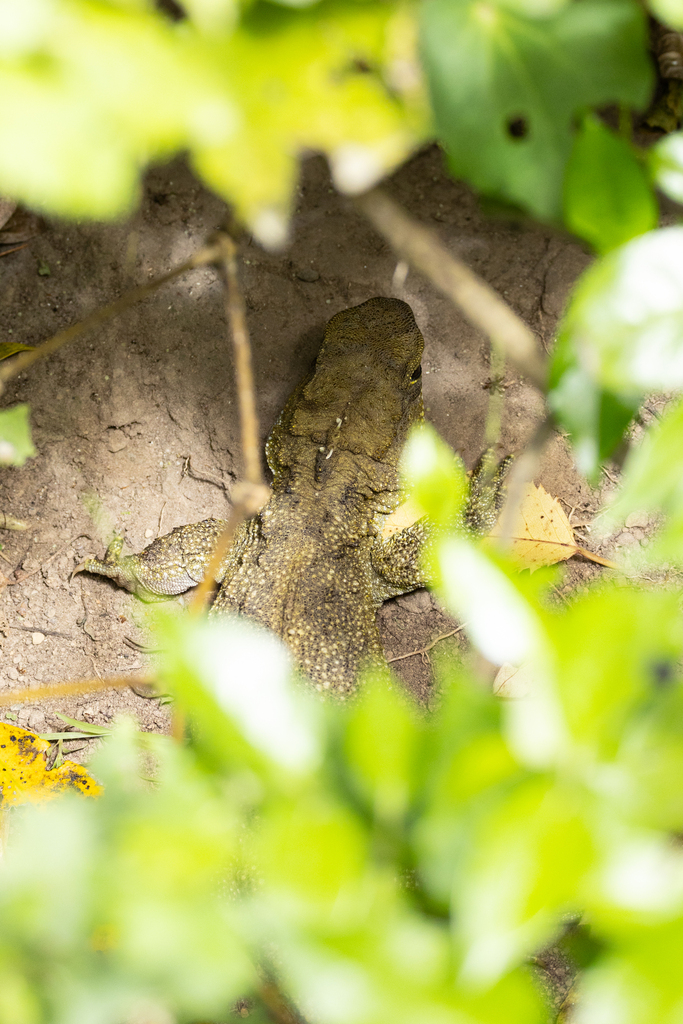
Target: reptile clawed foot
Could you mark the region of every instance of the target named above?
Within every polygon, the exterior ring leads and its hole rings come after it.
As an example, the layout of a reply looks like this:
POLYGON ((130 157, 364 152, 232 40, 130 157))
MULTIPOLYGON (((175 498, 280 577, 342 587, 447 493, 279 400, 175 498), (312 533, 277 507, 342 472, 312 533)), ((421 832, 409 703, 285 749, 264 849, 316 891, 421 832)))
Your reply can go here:
POLYGON ((91 558, 86 559, 73 569, 70 578, 81 572, 87 572, 104 576, 111 579, 124 589, 147 597, 148 593, 141 594, 141 588, 132 564, 137 560, 137 556, 128 556, 121 558, 124 541, 123 533, 116 533, 107 548, 103 559, 91 558))
POLYGON ((506 495, 506 479, 513 460, 510 454, 499 461, 493 449, 489 448, 482 455, 472 471, 469 496, 465 512, 465 517, 468 529, 478 535, 485 535, 493 529, 502 509, 506 495))

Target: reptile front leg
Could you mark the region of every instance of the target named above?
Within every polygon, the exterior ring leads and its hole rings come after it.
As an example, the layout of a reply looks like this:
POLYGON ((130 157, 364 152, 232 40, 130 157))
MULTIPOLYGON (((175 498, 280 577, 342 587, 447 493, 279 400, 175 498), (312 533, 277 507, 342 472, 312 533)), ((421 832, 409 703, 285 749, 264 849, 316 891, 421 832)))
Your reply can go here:
MULTIPOLYGON (((111 542, 102 560, 93 558, 85 560, 75 571, 84 571, 105 576, 113 580, 120 586, 148 600, 161 597, 168 597, 180 594, 199 583, 206 572, 217 540, 225 525, 225 521, 211 518, 198 523, 176 528, 168 534, 157 539, 138 554, 121 557, 123 538, 119 535, 111 542)), ((221 566, 222 571, 216 582, 221 583, 224 570, 221 566)))
MULTIPOLYGON (((371 550, 371 564, 374 571, 373 584, 373 598, 377 606, 387 599, 433 583, 423 556, 434 531, 425 519, 420 519, 386 537, 378 537, 371 550)), ((462 530, 480 537, 492 530, 499 516, 506 497, 506 477, 512 463, 511 455, 498 462, 492 449, 486 449, 472 471, 468 495, 462 514, 462 530)))

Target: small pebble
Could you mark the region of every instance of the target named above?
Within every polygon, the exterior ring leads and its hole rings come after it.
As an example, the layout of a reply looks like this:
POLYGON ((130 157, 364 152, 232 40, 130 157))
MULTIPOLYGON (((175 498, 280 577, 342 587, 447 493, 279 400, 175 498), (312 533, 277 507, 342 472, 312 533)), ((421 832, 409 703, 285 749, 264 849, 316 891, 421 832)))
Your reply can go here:
POLYGON ((319 280, 320 276, 319 272, 311 267, 303 267, 296 270, 296 277, 300 280, 305 282, 312 283, 319 280))
POLYGON ((154 532, 151 528, 147 528, 149 529, 146 529, 144 535, 146 539, 149 539, 153 537, 154 533, 154 532))
POLYGON ((128 440, 122 432, 118 431, 110 431, 107 443, 108 450, 112 453, 116 453, 125 448, 128 444, 128 440))
POLYGON ((36 645, 42 644, 45 639, 45 635, 40 632, 33 632, 31 635, 33 644, 36 645))
POLYGON ((31 711, 28 716, 27 723, 29 729, 36 733, 43 732, 46 730, 47 720, 45 714, 39 708, 31 711))
POLYGON ((648 527, 650 522, 648 513, 636 511, 629 514, 625 521, 625 527, 629 529, 636 527, 644 529, 648 527))
POLYGON ((635 537, 630 533, 626 531, 622 531, 616 539, 617 544, 623 546, 627 546, 635 544, 637 542, 635 537))

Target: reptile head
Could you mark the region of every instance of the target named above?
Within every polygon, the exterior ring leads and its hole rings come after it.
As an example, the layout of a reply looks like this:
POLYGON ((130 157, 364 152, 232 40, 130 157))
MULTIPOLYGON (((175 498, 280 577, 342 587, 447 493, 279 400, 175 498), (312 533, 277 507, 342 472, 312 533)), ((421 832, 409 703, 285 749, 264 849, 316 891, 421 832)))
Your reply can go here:
POLYGON ((397 464, 409 427, 423 417, 420 364, 424 341, 409 306, 397 299, 378 297, 338 313, 329 321, 313 373, 293 393, 269 440, 268 453, 270 463, 275 472, 302 460, 306 449, 317 452, 317 461, 326 460, 341 452, 362 456, 393 466, 397 464))

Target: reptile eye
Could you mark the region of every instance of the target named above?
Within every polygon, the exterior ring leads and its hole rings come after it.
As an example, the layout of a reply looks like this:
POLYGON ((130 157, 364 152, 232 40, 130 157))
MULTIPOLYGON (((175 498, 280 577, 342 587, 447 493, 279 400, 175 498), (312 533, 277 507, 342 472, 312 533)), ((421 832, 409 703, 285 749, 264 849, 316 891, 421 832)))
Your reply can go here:
POLYGON ((413 372, 410 379, 411 384, 417 383, 420 379, 422 375, 422 368, 420 364, 413 372))

